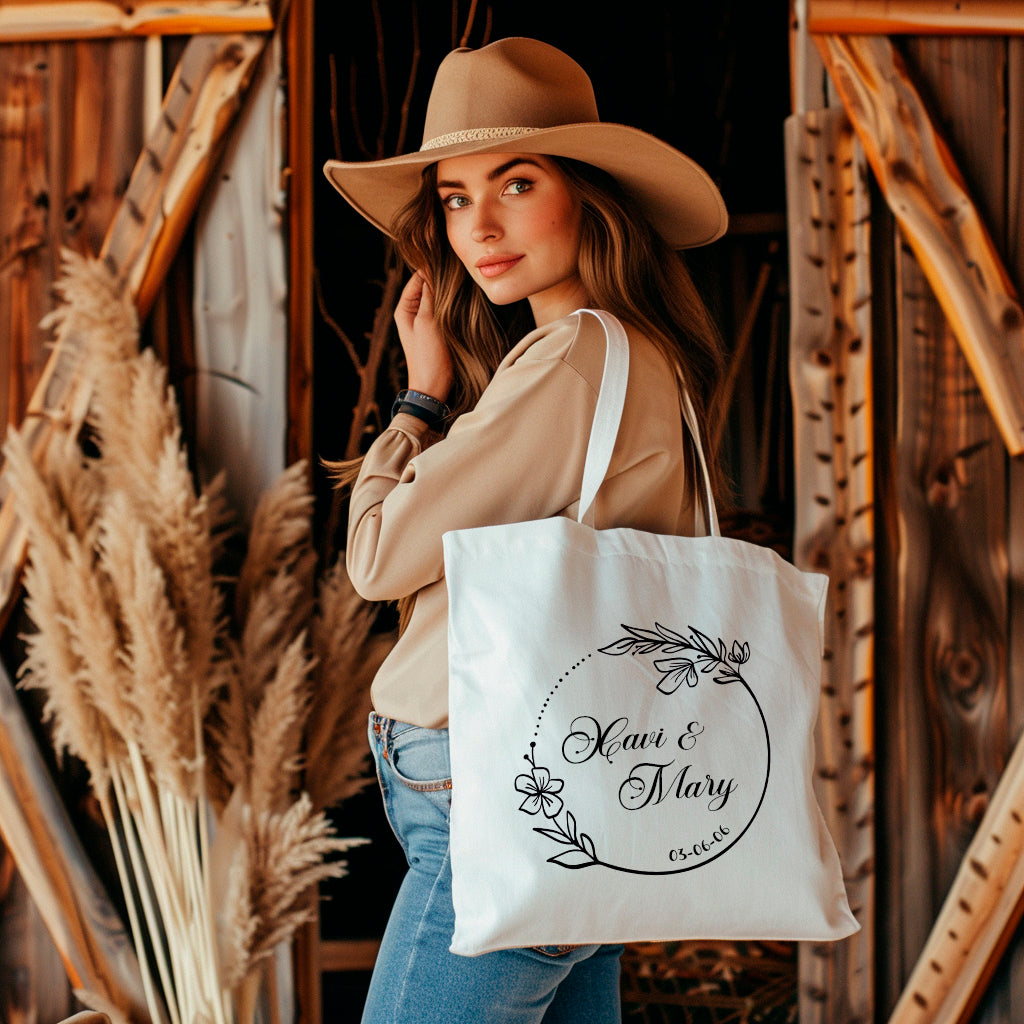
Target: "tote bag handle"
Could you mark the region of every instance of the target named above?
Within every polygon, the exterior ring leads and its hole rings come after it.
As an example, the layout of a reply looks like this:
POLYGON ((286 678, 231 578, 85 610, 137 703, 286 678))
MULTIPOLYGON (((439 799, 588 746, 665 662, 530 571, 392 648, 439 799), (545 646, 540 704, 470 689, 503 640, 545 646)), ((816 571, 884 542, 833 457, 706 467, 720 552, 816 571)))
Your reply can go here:
MULTIPOLYGON (((601 385, 587 449, 578 513, 578 522, 593 525, 593 503, 608 471, 624 405, 628 377, 629 351, 625 331, 617 318, 603 311, 580 308, 575 315, 592 314, 602 323, 606 337, 606 353, 601 385)), ((720 536, 717 512, 695 412, 688 392, 680 378, 682 397, 682 415, 691 435, 702 473, 706 503, 701 510, 704 515, 706 532, 712 536, 720 536)))

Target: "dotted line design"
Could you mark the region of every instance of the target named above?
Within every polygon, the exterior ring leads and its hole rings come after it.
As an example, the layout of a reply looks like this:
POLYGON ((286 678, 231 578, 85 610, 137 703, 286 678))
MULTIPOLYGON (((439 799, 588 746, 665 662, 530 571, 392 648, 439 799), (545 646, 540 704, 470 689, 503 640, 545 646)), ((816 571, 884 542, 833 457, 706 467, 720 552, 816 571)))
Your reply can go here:
POLYGON ((572 678, 572 673, 585 664, 585 662, 593 656, 593 652, 588 652, 576 662, 566 669, 563 674, 559 676, 557 681, 549 692, 547 697, 544 701, 539 715, 537 717, 534 735, 535 741, 538 736, 543 716, 550 702, 561 684, 572 678))

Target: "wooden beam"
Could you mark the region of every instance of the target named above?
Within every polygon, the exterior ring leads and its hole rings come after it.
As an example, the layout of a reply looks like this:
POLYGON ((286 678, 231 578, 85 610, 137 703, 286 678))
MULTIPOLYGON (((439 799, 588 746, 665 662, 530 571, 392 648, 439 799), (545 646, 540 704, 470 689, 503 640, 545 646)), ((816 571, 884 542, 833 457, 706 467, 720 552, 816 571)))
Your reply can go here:
POLYGON ((1024 911, 1024 742, 1019 740, 904 990, 889 1020, 889 1024, 965 1024, 969 1021, 1024 911))
POLYGON ((129 3, 110 0, 5 0, 0 6, 0 42, 98 38, 116 36, 147 35, 189 35, 201 33, 238 33, 265 32, 274 28, 270 0, 133 0, 129 3))
POLYGON ((785 126, 791 300, 789 369, 794 409, 796 517, 792 560, 802 569, 828 573, 821 703, 816 736, 816 789, 822 811, 839 852, 851 906, 862 931, 838 943, 802 943, 799 952, 799 1016, 802 1024, 824 1024, 871 1019, 874 1005, 875 838, 874 833, 874 523, 871 343, 870 205, 865 159, 843 109, 836 107, 790 116, 785 126))
POLYGON ((891 41, 883 36, 814 36, 820 53, 860 139, 888 205, 926 275, 970 365, 1010 455, 1024 453, 1024 313, 1005 268, 945 140, 930 119, 925 104, 891 41))
POLYGON ((114 219, 100 254, 113 272, 125 281, 143 320, 147 315, 211 174, 268 36, 252 34, 192 38, 177 66, 162 107, 160 119, 135 168, 118 215, 114 219))
POLYGON ((1024 34, 1024 12, 1018 0, 808 0, 808 29, 814 33, 839 34, 951 34, 955 35, 984 34, 1005 35, 1024 34))
POLYGON ((71 984, 77 991, 94 993, 138 1024, 149 1020, 133 945, 118 918, 76 834, 37 747, 8 675, 0 666, 0 819, 4 840, 62 958, 71 984))

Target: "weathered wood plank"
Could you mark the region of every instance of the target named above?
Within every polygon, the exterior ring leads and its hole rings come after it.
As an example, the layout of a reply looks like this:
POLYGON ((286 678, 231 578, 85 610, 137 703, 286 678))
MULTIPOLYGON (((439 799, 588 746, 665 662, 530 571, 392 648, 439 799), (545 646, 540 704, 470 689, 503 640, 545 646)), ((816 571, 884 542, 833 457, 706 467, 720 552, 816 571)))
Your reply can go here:
POLYGON ((816 743, 816 785, 822 810, 840 853, 850 902, 863 930, 843 942, 800 946, 800 1022, 828 1024, 870 1020, 874 1001, 874 750, 873 733, 874 521, 871 365, 871 294, 867 166, 849 121, 840 107, 791 116, 786 123, 787 203, 789 219, 791 303, 790 374, 796 421, 794 562, 802 568, 829 574, 821 705, 816 743))
POLYGON ((8 1024, 31 1024, 35 1021, 60 1021, 74 1011, 76 1004, 64 965, 7 848, 0 839, 0 1018, 8 1024))
MULTIPOLYGON (((896 496, 898 571, 889 575, 898 603, 899 652, 893 664, 883 747, 901 755, 887 764, 886 828, 899 837, 887 851, 889 868, 882 888, 892 902, 886 915, 893 951, 887 963, 900 1014, 926 1012, 929 1019, 956 1020, 936 996, 943 989, 965 993, 977 1024, 1008 1024, 1020 1016, 1008 1010, 1003 982, 983 996, 1007 937, 991 932, 989 915, 1007 875, 971 845, 1008 755, 1007 674, 1008 615, 1004 552, 1006 544, 1006 456, 975 380, 941 307, 907 244, 896 249, 898 419, 895 479, 889 481, 896 496), (978 887, 977 865, 984 864, 990 881, 978 887), (973 879, 974 891, 964 895, 963 878, 973 879), (939 988, 921 980, 931 974, 938 978, 939 988), (961 915, 956 922, 947 917, 949 905, 961 915)), ((976 37, 908 39, 907 59, 916 81, 940 114, 947 136, 997 245, 1005 244, 1004 110, 1005 41, 976 37)))
POLYGON ((174 72, 159 120, 133 172, 123 202, 110 227, 100 254, 115 273, 125 280, 142 318, 146 316, 212 171, 268 37, 260 35, 199 36, 192 39, 174 72))
POLYGON ((199 33, 245 33, 270 31, 273 27, 271 4, 265 0, 135 0, 126 3, 112 0, 5 0, 0 7, 0 42, 80 39, 137 35, 189 35, 199 33))
MULTIPOLYGON (((1024 742, 1019 742, 935 921, 933 929, 890 1019, 890 1024, 966 1024, 971 1020, 1024 912, 1024 742)), ((1018 1020, 1013 1014, 1005 1020, 1018 1020)))
POLYGON ((0 668, 0 822, 4 839, 60 953, 74 989, 94 992, 137 1022, 149 1021, 133 947, 92 868, 49 776, 7 674, 0 668))
POLYGON ((248 99, 197 211, 193 251, 191 321, 194 327, 195 411, 194 457, 199 478, 204 485, 223 472, 226 476, 224 495, 242 524, 248 524, 259 500, 285 469, 289 414, 285 387, 289 358, 287 227, 282 216, 287 207, 282 178, 285 139, 279 131, 283 51, 276 38, 264 52, 248 93, 248 99))
MULTIPOLYGON (((970 853, 972 839, 1004 767, 1008 742, 1006 723, 1006 600, 1001 561, 995 556, 1004 546, 1004 454, 969 369, 913 255, 904 247, 898 254, 897 294, 900 302, 898 465, 899 574, 893 584, 898 589, 900 645, 899 664, 889 665, 888 747, 900 756, 889 763, 886 829, 901 836, 885 883, 892 899, 890 965, 919 988, 920 973, 940 964, 939 985, 953 986, 957 970, 967 968, 965 952, 978 953, 985 914, 977 887, 966 902, 953 901, 963 914, 956 927, 937 932, 936 914, 959 871, 976 884, 982 879, 963 863, 989 863, 970 853), (975 922, 969 933, 964 918, 975 922)), ((893 1019, 905 1023, 935 1003, 916 999, 908 983, 893 1019)), ((1006 874, 988 865, 990 904, 1006 874)), ((1009 832, 991 846, 1012 846, 1009 832)))
POLYGON ((809 29, 816 33, 855 34, 948 34, 959 35, 978 34, 1003 35, 1024 33, 1024 11, 1017 0, 807 0, 809 29))
MULTIPOLYGON (((1024 734, 1024 460, 1009 460, 1007 506, 1009 511, 1007 546, 1010 644, 1008 658, 1008 729, 1015 740, 1024 734)), ((1004 214, 1007 260, 1010 271, 1019 287, 1024 280, 1024 36, 1006 39, 1007 74, 1006 97, 1007 160, 1007 196, 1004 214)), ((1009 973, 1008 995, 1013 1007, 1024 1007, 1024 943, 1016 941, 1004 957, 1005 970, 1009 973)))
POLYGON ((4 311, 2 355, 7 385, 0 422, 21 422, 49 357, 48 338, 38 323, 51 304, 50 288, 57 270, 56 255, 63 246, 82 252, 98 251, 143 142, 142 126, 135 98, 118 83, 135 81, 141 69, 142 40, 103 40, 90 43, 23 44, 0 46, 0 310, 4 311))
POLYGON ((891 41, 881 36, 815 36, 824 61, 854 125, 884 195, 927 278, 969 362, 1010 454, 1024 453, 1024 315, 1010 279, 945 140, 930 119, 924 103, 891 41))

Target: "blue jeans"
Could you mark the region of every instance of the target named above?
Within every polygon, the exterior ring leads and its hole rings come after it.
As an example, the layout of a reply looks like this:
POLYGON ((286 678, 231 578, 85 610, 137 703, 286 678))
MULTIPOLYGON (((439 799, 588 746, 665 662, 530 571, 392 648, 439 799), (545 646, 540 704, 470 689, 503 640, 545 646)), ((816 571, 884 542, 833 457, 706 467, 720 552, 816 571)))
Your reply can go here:
POLYGON ((606 1024, 620 1024, 619 965, 621 946, 550 947, 500 950, 472 958, 449 953, 454 926, 449 850, 450 768, 447 730, 431 730, 370 714, 369 736, 387 815, 410 866, 400 888, 380 948, 362 1018, 364 1024, 606 1024))

